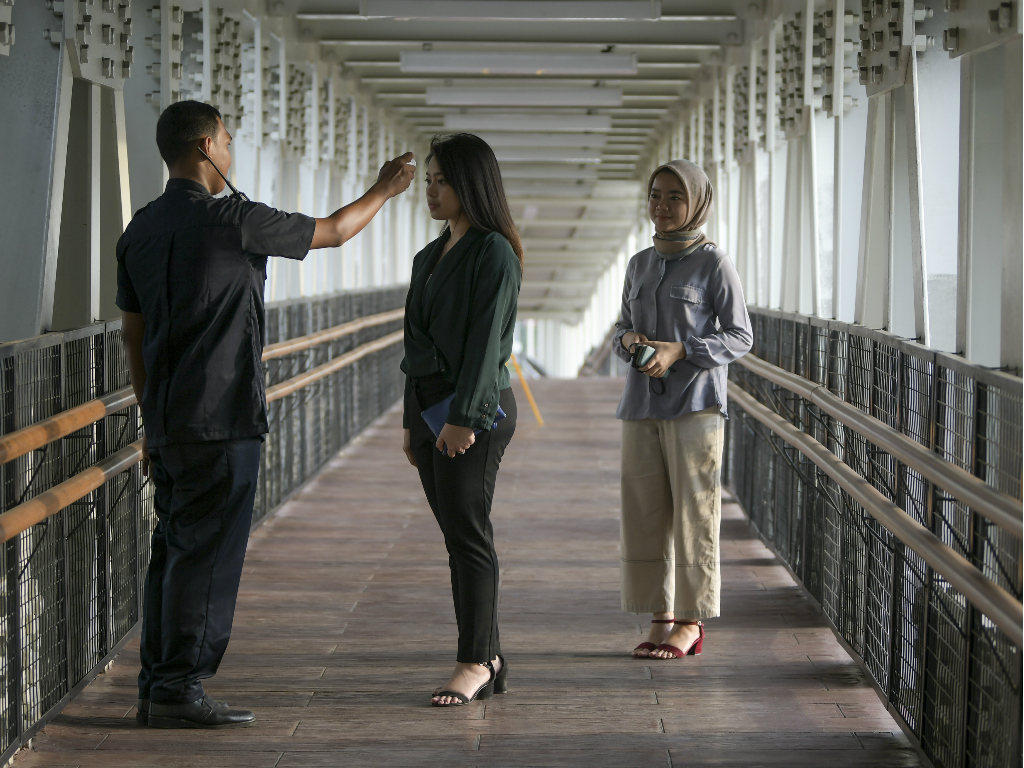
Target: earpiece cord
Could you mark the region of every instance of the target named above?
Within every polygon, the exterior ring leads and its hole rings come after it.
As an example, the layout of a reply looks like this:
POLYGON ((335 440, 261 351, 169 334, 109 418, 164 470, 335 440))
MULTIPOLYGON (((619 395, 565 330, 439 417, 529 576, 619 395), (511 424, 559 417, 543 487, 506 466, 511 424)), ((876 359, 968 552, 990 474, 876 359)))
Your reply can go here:
POLYGON ((222 178, 232 193, 232 197, 245 201, 249 201, 249 198, 243 193, 238 190, 226 177, 220 170, 210 157, 201 147, 197 147, 197 148, 211 164, 211 165, 222 178))

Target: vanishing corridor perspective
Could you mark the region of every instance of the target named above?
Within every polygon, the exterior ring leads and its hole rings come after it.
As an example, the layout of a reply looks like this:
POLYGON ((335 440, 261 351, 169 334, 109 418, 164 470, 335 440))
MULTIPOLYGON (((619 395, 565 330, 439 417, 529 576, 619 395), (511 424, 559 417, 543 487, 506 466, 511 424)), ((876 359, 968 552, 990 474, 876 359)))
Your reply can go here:
MULTIPOLYGON (((1024 225, 1024 7, 1012 0, 0 0, 0 540, 0 762, 21 766, 417 766, 438 763, 487 766, 1022 766, 1022 540, 1024 225), (413 186, 388 200, 358 234, 299 259, 269 258, 260 316, 266 420, 249 540, 231 642, 209 693, 257 713, 253 729, 167 732, 137 724, 139 641, 155 517, 153 479, 143 474, 143 423, 131 377, 130 326, 122 324, 117 244, 135 213, 163 194, 170 173, 154 142, 161 112, 190 99, 216 107, 232 140, 227 181, 253 201, 324 220, 371 188, 387 160, 414 152, 413 186), (524 255, 508 370, 519 419, 497 481, 492 511, 509 694, 448 711, 430 708, 430 693, 451 666, 457 636, 444 538, 402 449, 403 359, 413 258, 442 231, 424 200, 432 138, 473 133, 492 147, 524 255), (614 327, 624 314, 644 311, 630 259, 658 242, 648 206, 652 171, 681 158, 705 171, 715 200, 702 230, 734 264, 754 339, 712 392, 727 411, 721 472, 721 617, 707 619, 704 652, 676 660, 631 657, 651 618, 620 610, 622 426, 614 414, 631 368, 614 327)), ((711 287, 671 286, 675 303, 714 301, 711 287)))

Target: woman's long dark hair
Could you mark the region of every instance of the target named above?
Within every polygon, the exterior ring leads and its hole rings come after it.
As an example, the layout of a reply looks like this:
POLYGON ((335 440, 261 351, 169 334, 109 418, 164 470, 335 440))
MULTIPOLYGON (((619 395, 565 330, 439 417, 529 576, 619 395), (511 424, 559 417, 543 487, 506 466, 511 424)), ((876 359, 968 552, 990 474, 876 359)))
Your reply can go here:
POLYGON ((504 189, 499 166, 493 151, 485 141, 473 134, 436 135, 432 140, 426 162, 435 157, 446 181, 458 196, 463 212, 474 230, 487 232, 492 231, 500 234, 510 243, 520 262, 521 270, 524 262, 523 247, 509 208, 504 189))

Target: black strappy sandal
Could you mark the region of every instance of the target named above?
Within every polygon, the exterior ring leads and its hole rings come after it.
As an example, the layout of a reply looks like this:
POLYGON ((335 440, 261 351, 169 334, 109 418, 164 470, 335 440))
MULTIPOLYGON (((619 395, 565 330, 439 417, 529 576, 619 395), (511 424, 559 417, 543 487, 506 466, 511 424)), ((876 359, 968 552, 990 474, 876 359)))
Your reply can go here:
MULTIPOLYGON (((501 662, 501 667, 495 677, 495 694, 504 694, 508 692, 507 684, 508 670, 507 662, 501 654, 497 654, 501 662)), ((443 689, 437 688, 432 693, 432 698, 441 695, 443 689)), ((672 619, 667 621, 671 623, 672 619)))
POLYGON ((439 707, 461 706, 472 702, 478 699, 483 700, 487 700, 493 698, 496 678, 492 663, 489 661, 479 666, 485 666, 490 672, 488 681, 478 688, 470 698, 466 699, 463 694, 454 691, 444 690, 439 691, 431 698, 438 697, 450 697, 457 701, 446 704, 439 703, 432 700, 430 706, 439 707))

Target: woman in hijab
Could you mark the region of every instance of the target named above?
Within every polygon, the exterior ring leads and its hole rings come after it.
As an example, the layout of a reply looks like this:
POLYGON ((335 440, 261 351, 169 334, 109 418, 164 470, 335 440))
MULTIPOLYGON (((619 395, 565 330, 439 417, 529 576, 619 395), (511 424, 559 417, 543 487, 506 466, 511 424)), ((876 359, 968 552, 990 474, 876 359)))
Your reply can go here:
POLYGON ((705 636, 704 620, 720 615, 720 572, 719 539, 721 499, 720 477, 727 398, 727 366, 750 350, 753 337, 739 277, 729 257, 700 230, 713 212, 713 190, 703 169, 685 160, 675 160, 656 168, 648 183, 649 215, 655 227, 654 244, 634 255, 626 268, 621 312, 612 349, 631 365, 616 416, 622 420, 621 523, 621 592, 624 611, 654 614, 648 638, 633 650, 634 657, 668 660, 701 653, 705 636))

